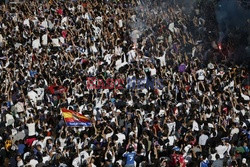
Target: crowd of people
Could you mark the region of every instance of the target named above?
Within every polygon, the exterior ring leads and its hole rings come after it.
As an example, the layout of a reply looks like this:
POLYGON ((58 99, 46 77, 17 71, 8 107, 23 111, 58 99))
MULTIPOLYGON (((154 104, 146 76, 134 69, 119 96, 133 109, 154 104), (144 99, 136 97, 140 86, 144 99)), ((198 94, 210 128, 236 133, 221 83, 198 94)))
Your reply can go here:
POLYGON ((217 31, 205 17, 201 8, 187 10, 182 5, 173 0, 168 1, 160 0, 78 0, 72 1, 56 0, 25 1, 15 6, 3 3, 0 8, 0 102, 1 106, 0 123, 0 164, 4 166, 32 167, 51 166, 65 167, 69 166, 108 167, 145 167, 150 166, 175 167, 179 166, 184 167, 224 167, 247 167, 249 163, 250 130, 249 107, 249 73, 246 67, 229 61, 221 54, 217 45, 217 31), (61 107, 81 113, 92 121, 92 127, 67 127, 62 116, 61 107), (109 87, 99 87, 99 80, 105 82, 108 78, 118 82, 108 83, 109 87))

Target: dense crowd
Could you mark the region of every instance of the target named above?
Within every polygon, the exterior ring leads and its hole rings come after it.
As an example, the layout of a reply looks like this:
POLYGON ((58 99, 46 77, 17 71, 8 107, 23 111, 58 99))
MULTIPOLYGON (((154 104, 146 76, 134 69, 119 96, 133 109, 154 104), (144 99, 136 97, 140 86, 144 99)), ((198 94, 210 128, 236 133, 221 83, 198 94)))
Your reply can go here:
POLYGON ((222 56, 216 43, 217 39, 215 28, 212 32, 209 28, 210 21, 205 19, 203 10, 193 9, 189 12, 173 0, 166 1, 156 0, 147 1, 125 0, 90 0, 68 1, 59 0, 41 1, 25 1, 15 6, 3 4, 0 9, 0 102, 1 106, 0 125, 0 166, 25 166, 30 167, 52 166, 117 167, 121 166, 132 167, 160 166, 165 167, 185 166, 218 167, 227 166, 234 167, 238 166, 247 167, 249 163, 250 128, 249 107, 249 73, 246 67, 229 62, 222 56), (61 113, 61 108, 66 108, 80 113, 91 119, 92 127, 67 127, 61 113), (99 86, 98 80, 105 82, 108 78, 118 82, 107 83, 105 88, 99 86))

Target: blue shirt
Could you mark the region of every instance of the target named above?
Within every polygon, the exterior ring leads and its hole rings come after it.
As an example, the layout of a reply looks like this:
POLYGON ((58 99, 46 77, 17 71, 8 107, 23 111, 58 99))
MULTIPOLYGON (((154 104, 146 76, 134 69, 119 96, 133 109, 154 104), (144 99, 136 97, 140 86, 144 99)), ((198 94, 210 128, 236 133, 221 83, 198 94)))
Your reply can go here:
POLYGON ((111 103, 115 103, 116 101, 116 99, 115 98, 111 98, 111 103))
POLYGON ((22 155, 24 153, 25 145, 23 144, 19 144, 18 147, 18 153, 22 155))
POLYGON ((129 152, 127 153, 126 153, 123 155, 126 159, 126 165, 134 165, 134 160, 136 153, 134 152, 129 152))
POLYGON ((37 74, 37 71, 34 71, 30 70, 30 76, 33 77, 37 74))
POLYGON ((200 167, 208 167, 209 163, 209 161, 205 160, 200 163, 200 167))

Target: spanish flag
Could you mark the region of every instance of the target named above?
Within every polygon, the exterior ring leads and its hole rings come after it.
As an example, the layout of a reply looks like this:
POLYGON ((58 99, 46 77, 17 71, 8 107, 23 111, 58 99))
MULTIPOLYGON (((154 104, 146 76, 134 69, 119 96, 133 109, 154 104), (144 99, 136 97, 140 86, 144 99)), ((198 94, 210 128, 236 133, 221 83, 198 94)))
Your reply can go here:
POLYGON ((61 111, 64 118, 65 122, 67 126, 76 127, 84 126, 86 127, 90 127, 91 125, 91 121, 86 117, 81 114, 71 110, 65 109, 67 108, 62 108, 61 111))

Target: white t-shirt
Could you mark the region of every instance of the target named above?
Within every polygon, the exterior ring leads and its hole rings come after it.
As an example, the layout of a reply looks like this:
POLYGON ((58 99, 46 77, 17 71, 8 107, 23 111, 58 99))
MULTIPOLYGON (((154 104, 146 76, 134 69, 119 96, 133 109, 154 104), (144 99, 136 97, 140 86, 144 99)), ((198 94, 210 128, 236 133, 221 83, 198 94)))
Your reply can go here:
POLYGON ((97 53, 98 51, 95 45, 92 45, 90 48, 93 53, 97 53))
POLYGON ((128 62, 131 63, 133 59, 134 60, 136 58, 136 54, 134 50, 130 50, 127 54, 128 54, 128 62))
POLYGON ((35 90, 37 94, 37 100, 43 100, 44 96, 44 88, 36 88, 35 90))
POLYGON ((37 39, 32 42, 32 48, 35 49, 39 49, 40 45, 41 46, 40 42, 40 38, 37 39))
POLYGON ((169 141, 169 146, 173 146, 175 139, 176 141, 176 136, 170 136, 168 137, 169 141))
POLYGON ((60 147, 64 148, 66 145, 65 140, 66 142, 66 138, 62 139, 64 138, 59 138, 60 146, 60 147))
POLYGON ((32 136, 35 135, 35 123, 29 123, 28 125, 27 123, 28 131, 28 136, 32 136))
POLYGON ((157 57, 155 58, 160 60, 161 67, 166 66, 166 62, 165 53, 164 54, 162 57, 157 57))
POLYGON ((7 121, 6 126, 11 125, 13 124, 14 126, 14 121, 15 121, 13 116, 9 114, 6 114, 6 123, 7 121))
POLYGON ((116 134, 118 137, 117 143, 119 143, 123 144, 123 140, 127 139, 125 138, 127 137, 123 134, 121 133, 116 134))
POLYGON ((205 145, 208 138, 208 136, 204 134, 202 134, 199 138, 199 145, 205 146, 203 145, 205 145))
POLYGON ((122 62, 122 59, 118 59, 115 64, 117 66, 115 67, 117 71, 118 69, 119 71, 119 69, 127 64, 127 62, 122 62))
POLYGON ((59 41, 63 44, 65 43, 65 41, 63 37, 61 37, 63 36, 59 37, 59 41))
POLYGON ((38 95, 32 90, 33 91, 28 92, 28 96, 32 105, 35 105, 37 102, 38 95))
POLYGON ((52 45, 55 47, 60 47, 59 40, 59 38, 53 38, 52 41, 52 45))
POLYGON ((216 160, 216 153, 212 154, 211 155, 211 160, 214 161, 216 160))
POLYGON ((249 101, 250 100, 249 96, 245 95, 246 94, 241 93, 242 98, 247 101, 249 101))
POLYGON ((95 75, 96 71, 96 69, 94 65, 92 66, 88 69, 88 73, 92 74, 90 75, 95 75))
POLYGON ((32 167, 36 167, 36 166, 38 163, 38 161, 34 159, 31 159, 33 160, 29 160, 31 161, 29 162, 32 167))
POLYGON ((224 154, 227 150, 227 147, 225 146, 219 145, 219 146, 215 148, 220 157, 220 158, 224 158, 224 154))
POLYGON ((80 165, 79 157, 78 157, 74 159, 72 163, 72 166, 77 167, 80 165))
POLYGON ((90 157, 89 153, 84 150, 85 151, 80 152, 80 157, 82 157, 83 155, 84 159, 83 157, 82 161, 86 160, 90 157))
POLYGON ((44 145, 42 141, 38 141, 36 144, 36 145, 40 145, 42 150, 47 146, 45 145, 44 145))
POLYGON ((199 80, 201 81, 205 79, 205 71, 201 69, 196 72, 198 75, 198 80, 199 80))
POLYGON ((111 63, 111 59, 113 55, 111 54, 106 54, 104 58, 104 59, 109 65, 111 63))
POLYGON ((150 68, 151 76, 155 76, 156 74, 156 69, 154 68, 150 68))
POLYGON ((195 121, 193 121, 192 127, 192 131, 199 131, 199 126, 197 122, 195 121))
POLYGON ((25 25, 29 27, 30 27, 30 24, 29 19, 25 19, 23 23, 25 25))
POLYGON ((174 24, 173 22, 169 24, 169 27, 168 27, 171 32, 174 32, 174 27, 175 29, 174 24))
POLYGON ((121 55, 122 51, 122 48, 118 46, 116 46, 115 49, 115 54, 117 55, 121 55))
POLYGON ((48 155, 44 157, 43 158, 43 163, 47 163, 46 162, 51 160, 50 156, 48 155))
POLYGON ((48 35, 46 34, 45 33, 42 37, 42 45, 46 46, 48 42, 48 35))
POLYGON ((168 129, 169 129, 169 133, 172 133, 170 132, 175 133, 175 131, 176 123, 174 122, 170 122, 172 123, 167 123, 168 129))
POLYGON ((67 22, 68 18, 66 17, 64 17, 61 21, 61 25, 62 25, 67 22))
POLYGON ((109 139, 113 134, 113 132, 106 134, 106 138, 108 141, 108 137, 109 139))
POLYGON ((20 167, 24 165, 23 160, 21 160, 17 162, 17 166, 20 167))
POLYGON ((234 136, 232 135, 237 134, 239 133, 239 129, 237 128, 235 128, 231 130, 230 136, 234 136))
POLYGON ((41 23, 42 28, 43 27, 44 28, 48 28, 48 23, 46 19, 41 23))
POLYGON ((119 23, 119 26, 120 28, 123 27, 123 22, 121 18, 118 23, 119 23))

